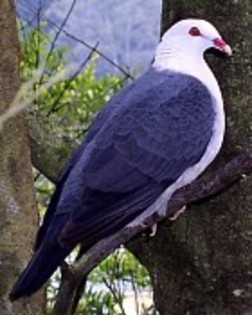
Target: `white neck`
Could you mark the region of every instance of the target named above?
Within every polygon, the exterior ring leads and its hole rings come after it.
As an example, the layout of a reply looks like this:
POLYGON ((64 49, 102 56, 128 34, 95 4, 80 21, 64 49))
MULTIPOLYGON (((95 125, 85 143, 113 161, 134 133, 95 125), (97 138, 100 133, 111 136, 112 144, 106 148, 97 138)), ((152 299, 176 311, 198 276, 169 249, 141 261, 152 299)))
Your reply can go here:
POLYGON ((172 49, 168 47, 163 47, 162 42, 159 46, 155 56, 154 62, 152 66, 157 70, 161 71, 164 70, 169 70, 186 74, 190 75, 195 77, 203 83, 209 90, 219 106, 223 106, 223 102, 221 92, 217 81, 213 73, 207 64, 202 54, 197 54, 193 51, 187 50, 186 52, 175 47, 172 49))
POLYGON ((153 67, 158 70, 169 70, 187 74, 196 78, 202 82, 209 90, 213 98, 214 109, 215 113, 215 121, 213 127, 213 134, 209 145, 204 155, 200 161, 195 167, 189 168, 188 172, 185 172, 185 176, 182 176, 180 182, 176 187, 185 183, 188 184, 188 177, 191 181, 196 178, 196 174, 200 174, 205 168, 214 158, 219 151, 223 140, 225 125, 225 119, 222 95, 217 81, 214 75, 204 59, 203 54, 200 56, 195 56, 195 53, 185 53, 182 51, 177 50, 175 54, 171 49, 168 53, 167 49, 163 51, 158 50, 156 56, 153 67), (193 175, 191 172, 193 169, 193 175))

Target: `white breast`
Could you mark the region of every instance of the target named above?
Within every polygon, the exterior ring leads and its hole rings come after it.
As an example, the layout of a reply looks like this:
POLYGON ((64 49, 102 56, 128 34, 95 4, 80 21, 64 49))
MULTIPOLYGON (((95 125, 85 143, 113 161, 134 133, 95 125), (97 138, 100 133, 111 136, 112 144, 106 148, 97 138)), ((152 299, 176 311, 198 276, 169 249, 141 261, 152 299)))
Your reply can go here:
POLYGON ((144 221, 145 218, 155 212, 156 212, 165 217, 167 208, 167 203, 175 191, 195 180, 207 167, 214 159, 220 150, 223 140, 225 128, 225 119, 222 95, 217 81, 214 75, 203 58, 195 62, 193 58, 191 59, 189 54, 180 59, 177 51, 173 58, 172 53, 168 59, 166 54, 164 59, 156 59, 152 66, 158 70, 163 70, 167 69, 190 75, 195 77, 203 83, 209 90, 213 99, 215 114, 215 121, 214 121, 212 137, 204 154, 198 163, 189 168, 179 177, 177 181, 167 188, 159 198, 154 203, 132 222, 127 226, 134 226, 144 221))
MULTIPOLYGON (((195 58, 190 58, 190 55, 179 57, 178 53, 175 58, 170 57, 163 60, 160 60, 153 66, 160 70, 163 68, 184 73, 195 77, 203 83, 209 90, 213 99, 215 114, 215 121, 213 127, 213 134, 208 146, 204 154, 198 163, 186 170, 176 182, 167 188, 163 195, 165 197, 171 196, 176 190, 190 183, 196 179, 214 159, 220 150, 223 140, 225 128, 225 117, 223 105, 223 99, 217 80, 205 61, 203 57, 195 62, 195 58)), ((162 210, 165 211, 166 207, 162 210)))

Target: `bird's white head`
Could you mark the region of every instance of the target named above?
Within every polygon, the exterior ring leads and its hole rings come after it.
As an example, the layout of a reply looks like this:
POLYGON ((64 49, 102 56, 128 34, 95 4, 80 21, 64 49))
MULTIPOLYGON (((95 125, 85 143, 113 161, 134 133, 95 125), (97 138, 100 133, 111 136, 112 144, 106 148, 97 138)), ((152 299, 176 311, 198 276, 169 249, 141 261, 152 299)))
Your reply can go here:
POLYGON ((230 56, 232 53, 230 46, 223 40, 221 36, 217 30, 212 24, 207 21, 199 19, 185 19, 187 20, 182 20, 173 25, 163 36, 161 41, 157 49, 154 63, 159 61, 163 63, 167 57, 171 57, 171 59, 175 56, 181 57, 186 55, 191 58, 197 58, 198 60, 202 58, 205 51, 210 48, 214 48, 230 56))

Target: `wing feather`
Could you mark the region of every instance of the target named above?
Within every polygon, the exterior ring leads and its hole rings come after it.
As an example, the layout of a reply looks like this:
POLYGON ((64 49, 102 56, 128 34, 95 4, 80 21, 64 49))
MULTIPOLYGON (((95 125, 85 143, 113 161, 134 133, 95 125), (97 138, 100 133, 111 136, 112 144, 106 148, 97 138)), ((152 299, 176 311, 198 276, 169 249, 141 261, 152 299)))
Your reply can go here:
POLYGON ((213 100, 205 86, 191 76, 184 82, 180 76, 175 80, 174 74, 166 76, 158 79, 150 86, 144 85, 142 93, 131 88, 129 93, 112 112, 105 123, 101 125, 80 158, 67 178, 57 210, 58 213, 69 211, 71 215, 69 220, 60 237, 61 243, 67 245, 74 243, 83 242, 88 246, 113 233, 131 221, 159 197, 165 188, 177 180, 187 168, 197 163, 204 154, 211 138, 214 119, 213 100), (156 81, 160 82, 158 92, 156 88, 156 81))
POLYGON ((192 77, 170 72, 160 72, 151 70, 129 86, 111 100, 97 117, 91 127, 85 140, 75 152, 60 176, 46 216, 38 237, 38 247, 41 243, 48 230, 52 230, 51 222, 55 222, 64 214, 69 218, 61 234, 60 239, 62 245, 84 243, 87 249, 102 238, 115 232, 130 222, 156 200, 163 191, 180 177, 187 168, 197 163, 205 152, 212 135, 212 128, 214 119, 213 100, 207 88, 196 79, 192 77))

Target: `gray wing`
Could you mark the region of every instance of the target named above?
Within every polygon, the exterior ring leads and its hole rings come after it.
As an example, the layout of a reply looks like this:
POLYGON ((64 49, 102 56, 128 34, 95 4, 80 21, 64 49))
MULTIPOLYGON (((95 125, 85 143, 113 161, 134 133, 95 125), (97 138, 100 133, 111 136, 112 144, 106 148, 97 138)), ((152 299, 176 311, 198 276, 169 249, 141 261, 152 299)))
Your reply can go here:
POLYGON ((60 238, 61 244, 71 244, 83 241, 88 248, 104 237, 112 234, 130 222, 156 200, 163 191, 180 177, 187 168, 197 163, 205 152, 211 138, 214 119, 213 101, 206 87, 195 78, 175 73, 157 72, 152 70, 127 89, 106 107, 112 106, 113 110, 106 109, 109 113, 101 125, 97 126, 88 143, 70 172, 64 184, 55 216, 64 214, 68 214, 68 220, 60 238))

